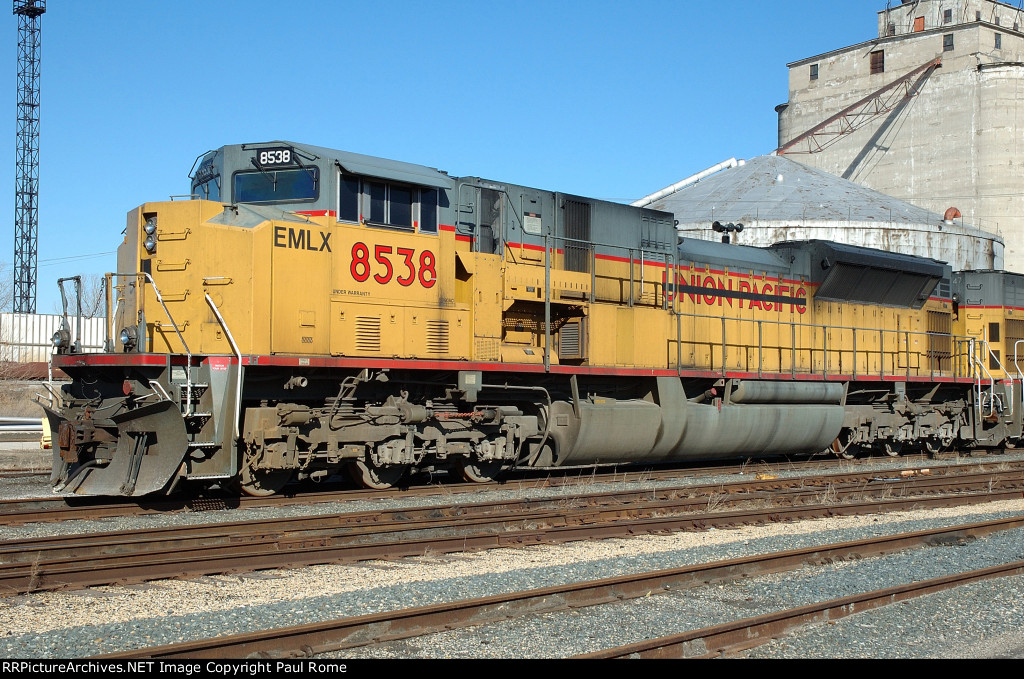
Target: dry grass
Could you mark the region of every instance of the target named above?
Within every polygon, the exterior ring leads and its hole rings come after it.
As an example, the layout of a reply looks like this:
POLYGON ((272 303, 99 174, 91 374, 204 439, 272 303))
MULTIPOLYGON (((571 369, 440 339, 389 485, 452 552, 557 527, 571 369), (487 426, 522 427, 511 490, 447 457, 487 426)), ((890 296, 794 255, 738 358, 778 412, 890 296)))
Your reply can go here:
POLYGON ((39 583, 39 569, 42 555, 41 552, 36 554, 35 559, 33 560, 30 572, 30 578, 27 591, 31 592, 35 590, 39 583))
POLYGON ((35 401, 35 396, 41 389, 39 383, 28 383, 17 381, 0 379, 0 416, 11 417, 43 417, 43 412, 35 401))
POLYGON ((559 500, 556 505, 559 509, 566 510, 573 510, 585 506, 583 498, 577 497, 569 497, 564 499, 559 500))
POLYGON ((831 484, 829 484, 826 489, 818 498, 818 504, 825 505, 832 505, 838 503, 838 494, 836 488, 831 484))

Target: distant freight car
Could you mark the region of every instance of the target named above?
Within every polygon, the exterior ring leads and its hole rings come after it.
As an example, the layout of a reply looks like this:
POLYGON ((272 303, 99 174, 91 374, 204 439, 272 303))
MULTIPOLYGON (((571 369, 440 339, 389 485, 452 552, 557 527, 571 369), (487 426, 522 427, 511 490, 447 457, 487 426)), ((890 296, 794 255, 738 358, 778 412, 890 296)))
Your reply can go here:
POLYGON ((116 272, 108 275, 107 354, 76 353, 72 318, 55 336, 54 364, 73 378, 46 409, 55 442, 53 485, 58 490, 107 496, 169 492, 183 484, 237 483, 249 495, 277 493, 290 479, 321 479, 345 468, 368 487, 388 487, 415 470, 448 469, 470 481, 490 480, 506 468, 708 459, 823 451, 850 457, 860 451, 938 450, 951 445, 1010 446, 1021 437, 1022 411, 1015 347, 1024 301, 1007 293, 1021 277, 987 272, 956 273, 939 261, 820 241, 780 243, 765 249, 679 238, 669 213, 470 177, 457 178, 427 167, 286 142, 225 146, 201 157, 193 174, 192 200, 145 204, 130 213, 116 272))

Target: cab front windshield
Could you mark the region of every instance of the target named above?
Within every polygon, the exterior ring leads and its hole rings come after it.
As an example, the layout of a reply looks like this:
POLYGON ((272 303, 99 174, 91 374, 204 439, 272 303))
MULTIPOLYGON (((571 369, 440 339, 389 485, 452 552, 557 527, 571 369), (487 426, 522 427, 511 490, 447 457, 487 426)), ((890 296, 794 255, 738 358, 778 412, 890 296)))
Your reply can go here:
POLYGON ((298 202, 316 199, 318 188, 318 168, 307 167, 295 169, 278 169, 249 172, 240 172, 234 175, 234 201, 240 203, 298 202))

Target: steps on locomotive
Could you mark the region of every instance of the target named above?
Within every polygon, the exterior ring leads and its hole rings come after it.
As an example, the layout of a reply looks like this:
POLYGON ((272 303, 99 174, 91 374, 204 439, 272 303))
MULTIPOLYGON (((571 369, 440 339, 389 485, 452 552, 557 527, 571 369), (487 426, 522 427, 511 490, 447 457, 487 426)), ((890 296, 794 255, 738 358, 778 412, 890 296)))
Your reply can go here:
POLYGON ((209 383, 192 383, 190 387, 182 386, 180 390, 180 399, 179 406, 186 424, 186 431, 190 438, 187 445, 190 450, 208 450, 219 447, 219 443, 208 439, 215 433, 211 424, 213 415, 208 398, 204 399, 209 389, 209 383), (191 389, 191 405, 194 411, 189 415, 188 393, 191 389))

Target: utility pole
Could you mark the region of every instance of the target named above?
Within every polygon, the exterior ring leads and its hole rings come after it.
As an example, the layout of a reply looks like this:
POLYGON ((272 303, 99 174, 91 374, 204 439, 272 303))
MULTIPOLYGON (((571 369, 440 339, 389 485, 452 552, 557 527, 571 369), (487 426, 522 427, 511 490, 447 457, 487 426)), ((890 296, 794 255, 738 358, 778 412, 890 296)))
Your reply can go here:
POLYGON ((45 0, 14 0, 13 13, 19 17, 18 45, 17 160, 15 215, 15 235, 13 311, 17 313, 35 313, 37 296, 39 147, 40 69, 40 16, 46 12, 45 0))

